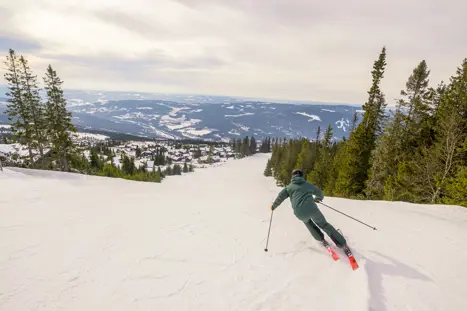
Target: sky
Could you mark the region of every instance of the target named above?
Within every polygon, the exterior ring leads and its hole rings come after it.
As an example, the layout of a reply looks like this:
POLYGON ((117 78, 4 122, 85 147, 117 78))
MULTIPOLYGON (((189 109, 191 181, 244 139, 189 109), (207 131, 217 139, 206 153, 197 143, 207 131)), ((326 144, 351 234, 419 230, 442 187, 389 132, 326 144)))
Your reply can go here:
MULTIPOLYGON (((204 94, 361 104, 366 101, 371 83, 371 68, 385 45, 387 52, 387 63, 385 75, 381 85, 389 105, 394 105, 410 74, 420 61, 425 60, 431 72, 430 77, 431 85, 435 86, 442 80, 447 82, 467 56, 467 24, 465 20, 467 0, 424 1, 404 0, 383 1, 375 0, 336 0, 332 1, 298 0, 136 0, 0 0, 0 49, 6 57, 9 47, 26 57, 37 75, 41 77, 50 63, 64 82, 63 88, 93 90, 204 94)), ((0 70, 3 77, 4 65, 0 70)))

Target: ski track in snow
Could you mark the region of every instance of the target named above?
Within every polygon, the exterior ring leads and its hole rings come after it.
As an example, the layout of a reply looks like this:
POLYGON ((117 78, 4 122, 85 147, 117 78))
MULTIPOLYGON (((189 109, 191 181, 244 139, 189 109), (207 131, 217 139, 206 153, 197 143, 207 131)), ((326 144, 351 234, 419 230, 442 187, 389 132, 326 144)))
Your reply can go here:
POLYGON ((467 259, 467 210, 455 207, 431 206, 325 198, 325 203, 376 226, 379 231, 373 231, 323 206, 322 211, 330 222, 344 231, 361 268, 353 272, 344 254, 339 251, 342 260, 336 262, 314 241, 303 224, 294 217, 288 199, 274 212, 268 252, 264 252, 270 213, 269 207, 279 191, 272 178, 263 177, 263 172, 268 156, 262 154, 240 160, 233 160, 220 167, 201 169, 183 176, 172 176, 157 184, 64 173, 7 168, 0 174, 0 310, 320 310, 370 310, 379 311, 402 310, 461 310, 465 307, 467 269, 463 268, 467 259))

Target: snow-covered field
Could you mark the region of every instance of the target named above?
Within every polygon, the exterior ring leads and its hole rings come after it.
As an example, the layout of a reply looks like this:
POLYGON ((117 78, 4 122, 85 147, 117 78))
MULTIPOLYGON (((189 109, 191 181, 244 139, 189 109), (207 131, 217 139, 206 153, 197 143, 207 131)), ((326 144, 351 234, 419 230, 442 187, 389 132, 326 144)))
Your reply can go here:
POLYGON ((268 155, 259 154, 252 157, 229 162, 223 166, 201 170, 182 176, 172 176, 160 184, 78 175, 56 172, 5 168, 0 174, 0 310, 16 311, 29 310, 291 310, 363 310, 385 311, 394 310, 464 310, 467 299, 467 247, 467 209, 450 206, 425 206, 400 203, 360 201, 326 198, 324 202, 377 227, 379 231, 374 231, 325 207, 321 208, 329 221, 346 233, 361 268, 353 272, 345 259, 335 263, 312 238, 303 224, 296 219, 287 200, 274 213, 268 252, 264 252, 270 213, 269 207, 279 190, 272 179, 262 176, 268 155))

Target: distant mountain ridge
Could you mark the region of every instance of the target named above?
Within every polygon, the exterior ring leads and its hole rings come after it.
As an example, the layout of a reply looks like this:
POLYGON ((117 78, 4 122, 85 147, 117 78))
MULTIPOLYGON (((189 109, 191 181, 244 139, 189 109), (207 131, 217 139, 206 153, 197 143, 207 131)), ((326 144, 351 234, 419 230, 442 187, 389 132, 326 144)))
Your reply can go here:
MULTIPOLYGON (((220 140, 227 141, 234 137, 239 138, 246 136, 260 138, 268 136, 275 137, 304 137, 315 138, 319 125, 323 133, 329 124, 334 128, 334 139, 339 140, 348 135, 354 113, 358 113, 360 122, 362 113, 361 107, 354 105, 318 103, 310 104, 297 104, 247 100, 234 97, 222 96, 155 94, 128 92, 107 92, 65 91, 65 95, 68 101, 69 109, 73 114, 73 121, 79 128, 123 133, 151 138, 220 140)), ((3 114, 0 117, 0 122, 8 123, 7 116, 3 114)), ((0 103, 0 114, 6 106, 0 103)))

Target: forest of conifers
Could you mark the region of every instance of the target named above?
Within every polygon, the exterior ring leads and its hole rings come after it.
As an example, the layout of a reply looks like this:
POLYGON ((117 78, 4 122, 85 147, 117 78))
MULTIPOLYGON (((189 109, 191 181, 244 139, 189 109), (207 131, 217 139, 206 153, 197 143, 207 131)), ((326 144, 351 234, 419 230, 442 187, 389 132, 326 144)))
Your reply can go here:
POLYGON ((272 155, 265 170, 265 176, 273 176, 280 185, 286 185, 290 180, 292 169, 299 168, 305 171, 307 180, 323 189, 327 196, 362 199, 400 201, 419 203, 453 204, 467 207, 467 57, 446 84, 442 82, 434 87, 430 85, 430 71, 427 64, 424 60, 419 63, 408 78, 395 109, 388 110, 384 93, 380 86, 386 66, 386 48, 383 48, 373 67, 372 74, 372 84, 368 92, 368 98, 363 107, 364 113, 360 121, 355 113, 349 137, 335 142, 331 125, 324 131, 319 130, 316 139, 275 139, 272 144, 272 155))

